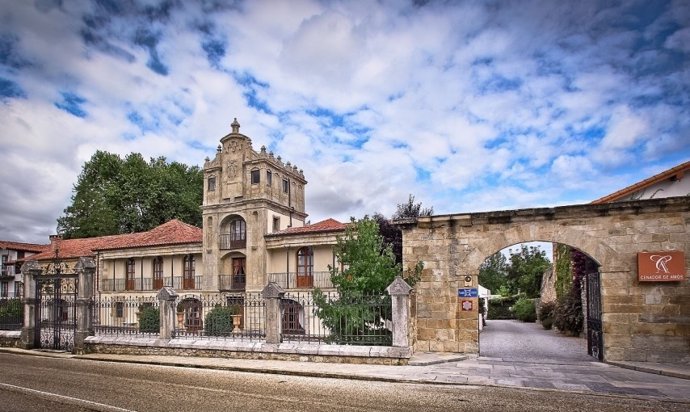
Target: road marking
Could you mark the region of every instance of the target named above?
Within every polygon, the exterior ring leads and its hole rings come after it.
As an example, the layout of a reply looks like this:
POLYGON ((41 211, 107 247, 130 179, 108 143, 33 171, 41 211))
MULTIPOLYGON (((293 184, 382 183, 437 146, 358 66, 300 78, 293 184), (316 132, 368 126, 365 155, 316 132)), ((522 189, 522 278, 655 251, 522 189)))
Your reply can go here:
POLYGON ((34 395, 45 399, 52 400, 58 399, 59 400, 65 401, 70 404, 92 408, 97 408, 97 410, 111 412, 137 412, 132 410, 117 407, 87 400, 54 393, 37 390, 13 385, 4 383, 0 383, 0 388, 4 388, 16 392, 34 395))

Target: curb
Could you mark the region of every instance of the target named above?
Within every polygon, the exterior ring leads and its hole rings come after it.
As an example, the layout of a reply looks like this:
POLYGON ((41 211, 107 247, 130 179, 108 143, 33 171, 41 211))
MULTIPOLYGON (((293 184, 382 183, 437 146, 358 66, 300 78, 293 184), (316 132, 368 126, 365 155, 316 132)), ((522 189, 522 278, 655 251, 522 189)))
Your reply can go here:
POLYGON ((605 363, 618 367, 626 369, 633 370, 641 372, 654 374, 689 380, 690 380, 690 371, 680 371, 670 370, 662 367, 658 368, 633 364, 625 363, 627 362, 606 361, 605 363))

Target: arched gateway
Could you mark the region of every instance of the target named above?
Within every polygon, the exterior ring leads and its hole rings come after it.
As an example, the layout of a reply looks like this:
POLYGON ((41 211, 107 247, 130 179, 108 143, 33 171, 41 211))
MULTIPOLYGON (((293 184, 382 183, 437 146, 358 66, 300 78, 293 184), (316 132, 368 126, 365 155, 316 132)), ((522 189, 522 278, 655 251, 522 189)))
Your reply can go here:
POLYGON ((400 222, 403 230, 403 258, 405 268, 421 260, 425 265, 421 280, 417 285, 416 306, 413 310, 412 340, 417 351, 440 351, 478 353, 477 306, 476 298, 459 297, 460 289, 477 287, 479 267, 486 258, 499 250, 517 243, 539 241, 567 244, 584 252, 599 264, 601 288, 601 314, 604 360, 661 361, 690 362, 690 279, 687 271, 690 254, 690 196, 616 203, 421 217, 414 221, 400 222), (638 281, 638 252, 679 251, 685 255, 682 281, 638 281))

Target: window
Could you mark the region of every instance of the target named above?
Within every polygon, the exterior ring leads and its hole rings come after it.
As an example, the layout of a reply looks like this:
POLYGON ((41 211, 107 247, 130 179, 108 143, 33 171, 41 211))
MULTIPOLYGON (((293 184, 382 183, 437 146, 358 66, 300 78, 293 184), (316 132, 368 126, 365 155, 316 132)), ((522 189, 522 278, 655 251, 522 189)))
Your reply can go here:
POLYGON ((273 217, 272 231, 275 232, 280 231, 280 217, 276 216, 273 217))
POLYGON ((125 290, 135 290, 135 262, 134 258, 129 258, 126 263, 126 283, 125 290))
POLYGON ((245 271, 246 259, 244 258, 233 258, 232 261, 233 270, 232 285, 232 290, 241 290, 245 289, 246 285, 246 275, 245 271))
POLYGON ((163 260, 161 256, 154 258, 153 263, 153 289, 156 290, 163 288, 163 260))
POLYGON ((216 177, 214 176, 212 176, 208 178, 208 190, 209 192, 217 190, 216 189, 216 177))
POLYGON ((269 170, 267 170, 266 175, 266 183, 269 188, 272 184, 272 172, 269 170))
POLYGON ((1 266, 0 271, 1 269, 1 274, 4 276, 9 274, 7 268, 7 264, 8 256, 6 255, 2 255, 1 260, 1 266))
POLYGON ((118 318, 123 318, 124 316, 124 302, 116 302, 115 305, 115 317, 118 318))
POLYGON ((183 289, 195 289, 195 258, 192 254, 184 256, 183 281, 183 289))
POLYGON ((251 184, 259 184, 260 182, 260 170, 258 169, 254 169, 252 170, 251 171, 251 184))
POLYGON ((7 282, 1 282, 0 285, 0 297, 7 298, 9 294, 9 283, 7 282))
POLYGON ((297 255, 297 288, 307 288, 313 286, 313 251, 312 247, 303 247, 298 250, 297 255))
POLYGON ((289 181, 287 179, 283 179, 283 191, 284 193, 288 193, 289 191, 289 181))
POLYGON ((246 224, 244 220, 240 219, 236 219, 231 222, 231 240, 236 241, 246 240, 246 224))

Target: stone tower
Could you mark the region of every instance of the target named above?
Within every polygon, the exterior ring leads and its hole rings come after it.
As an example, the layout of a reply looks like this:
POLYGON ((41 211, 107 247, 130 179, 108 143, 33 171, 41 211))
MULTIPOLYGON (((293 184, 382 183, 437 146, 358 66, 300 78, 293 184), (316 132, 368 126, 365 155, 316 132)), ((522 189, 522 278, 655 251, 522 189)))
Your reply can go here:
POLYGON ((306 182, 303 172, 289 162, 286 163, 262 146, 259 152, 253 151, 251 139, 239 132, 240 124, 234 118, 230 133, 221 139, 214 159, 206 159, 204 169, 203 232, 203 260, 206 288, 224 291, 259 291, 266 285, 266 252, 264 235, 291 227, 303 226, 306 217, 304 195, 306 182))

